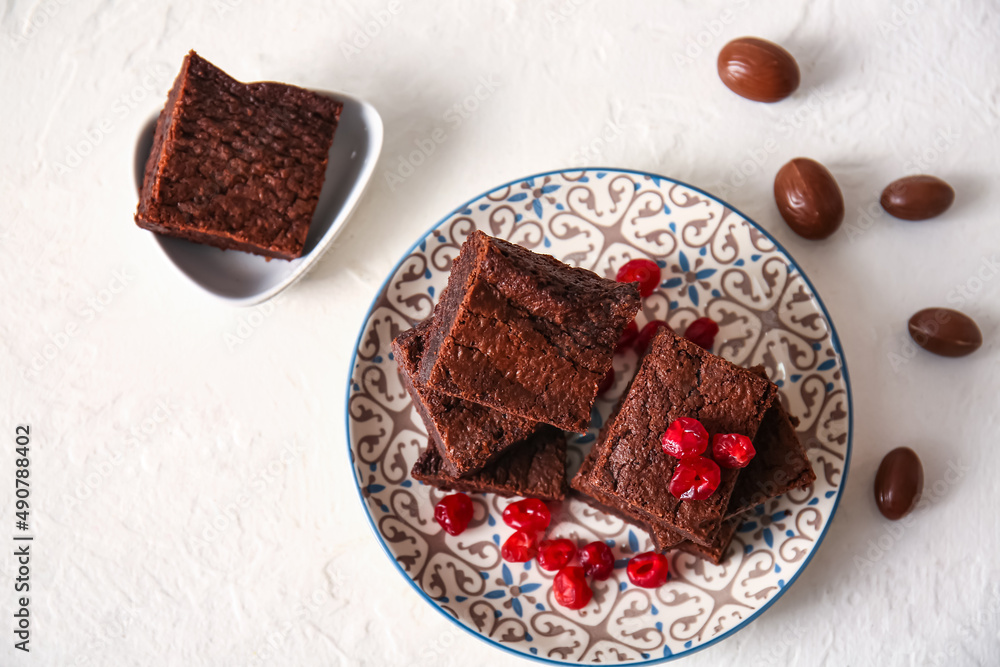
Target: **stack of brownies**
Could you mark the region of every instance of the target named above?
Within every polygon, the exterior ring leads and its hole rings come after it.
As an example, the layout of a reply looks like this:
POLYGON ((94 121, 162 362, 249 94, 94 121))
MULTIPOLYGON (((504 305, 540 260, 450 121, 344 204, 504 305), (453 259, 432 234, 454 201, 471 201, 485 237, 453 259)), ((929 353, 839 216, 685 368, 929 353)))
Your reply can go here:
MULTIPOLYGON (((428 431, 430 443, 411 470, 414 478, 443 489, 482 491, 555 500, 566 497, 566 431, 586 433, 601 381, 611 369, 616 343, 641 306, 636 283, 618 283, 475 230, 464 243, 432 318, 397 336, 392 345, 401 376, 428 431)), ((724 556, 743 512, 785 491, 812 483, 815 478, 790 418, 776 399, 777 391, 759 368, 745 370, 662 328, 571 485, 589 501, 648 530, 658 550, 677 547, 717 562, 724 556), (677 417, 694 417, 711 433, 737 433, 753 438, 757 455, 745 469, 724 469, 718 490, 706 500, 679 500, 667 491, 676 461, 661 450, 660 436, 677 417)))
POLYGON ((743 369, 662 328, 657 335, 631 383, 571 483, 575 489, 615 511, 620 516, 646 526, 658 551, 676 547, 719 563, 727 551, 742 514, 769 499, 812 483, 816 479, 791 419, 777 398, 777 388, 767 380, 762 367, 743 369), (690 417, 699 420, 709 434, 736 433, 752 438, 757 454, 744 469, 722 468, 719 488, 705 500, 679 500, 666 490, 679 460, 663 453, 660 437, 675 418, 690 417))

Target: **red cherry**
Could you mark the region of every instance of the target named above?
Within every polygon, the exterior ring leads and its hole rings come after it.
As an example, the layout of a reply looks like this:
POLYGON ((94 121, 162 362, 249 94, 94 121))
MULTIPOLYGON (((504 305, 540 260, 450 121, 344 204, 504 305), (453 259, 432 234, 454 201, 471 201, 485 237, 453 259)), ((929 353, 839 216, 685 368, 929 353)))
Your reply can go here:
POLYGON ((719 331, 719 327, 717 323, 710 318, 704 317, 695 320, 689 324, 684 334, 685 338, 705 349, 710 350, 714 344, 715 337, 719 331))
POLYGON ((652 320, 643 327, 638 334, 634 342, 634 348, 640 356, 646 352, 652 340, 660 328, 664 328, 670 329, 669 325, 665 322, 660 320, 652 320))
POLYGON ((584 569, 579 566, 568 566, 561 569, 553 579, 553 587, 555 598, 557 603, 569 609, 577 610, 587 605, 591 599, 593 594, 586 581, 584 569))
POLYGON ((588 544, 581 549, 579 555, 580 561, 587 575, 591 576, 596 580, 601 581, 605 580, 610 576, 614 569, 614 557, 611 550, 605 542, 595 541, 588 544))
POLYGON ((509 526, 517 530, 536 532, 544 531, 548 526, 551 520, 551 513, 545 503, 532 497, 509 504, 504 510, 502 516, 504 522, 509 526))
POLYGON ((664 555, 656 552, 645 552, 637 555, 629 560, 626 570, 629 579, 634 585, 645 588, 655 588, 661 586, 668 580, 669 574, 668 560, 664 555))
POLYGON ((597 394, 599 396, 605 393, 613 386, 615 379, 615 372, 613 367, 610 368, 598 387, 597 394))
POLYGON ((453 536, 461 534, 467 527, 473 516, 474 511, 471 499, 465 493, 455 493, 444 497, 435 506, 434 515, 435 519, 446 532, 453 536))
POLYGON ((720 467, 712 460, 706 457, 695 457, 679 461, 669 484, 669 490, 672 495, 681 500, 703 500, 711 496, 719 486, 721 475, 720 467))
POLYGON ((745 468, 755 456, 756 452, 751 439, 744 435, 732 433, 733 434, 718 434, 713 437, 712 456, 719 465, 726 468, 745 468))
POLYGON ((651 295, 659 284, 661 276, 661 270, 656 262, 646 259, 635 259, 625 263, 617 272, 616 281, 621 282, 638 282, 640 294, 643 298, 651 295))
POLYGON ((544 540, 538 545, 538 561, 541 568, 548 571, 556 571, 561 569, 567 565, 577 553, 576 545, 569 539, 561 538, 560 539, 544 540))
POLYGON ((702 424, 696 419, 688 417, 680 417, 672 422, 661 437, 662 448, 668 455, 681 459, 700 456, 707 448, 709 441, 709 434, 702 424))
POLYGON ((620 353, 632 346, 639 332, 637 323, 633 320, 627 324, 623 331, 615 348, 615 353, 620 353))
POLYGON ((502 546, 501 551, 502 558, 506 561, 511 562, 527 562, 536 556, 538 547, 537 538, 534 534, 522 530, 518 530, 507 539, 502 546))

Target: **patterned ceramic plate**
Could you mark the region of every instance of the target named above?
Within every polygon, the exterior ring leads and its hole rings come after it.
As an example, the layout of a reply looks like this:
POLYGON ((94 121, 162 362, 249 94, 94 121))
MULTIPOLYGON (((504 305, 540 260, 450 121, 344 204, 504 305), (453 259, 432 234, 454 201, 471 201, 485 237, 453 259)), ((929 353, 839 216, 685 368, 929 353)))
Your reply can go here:
MULTIPOLYGON (((347 396, 347 426, 351 461, 367 515, 385 552, 424 598, 464 629, 509 652, 552 663, 647 664, 694 651, 722 639, 760 615, 797 578, 824 538, 843 489, 851 451, 851 398, 846 369, 832 321, 808 280, 790 257, 762 228, 711 195, 662 176, 617 170, 551 172, 505 184, 457 208, 425 234, 392 271, 370 309, 358 339, 347 396), (600 539, 611 545, 620 563, 611 579, 593 583, 594 599, 581 611, 569 611, 554 603, 550 574, 531 564, 508 564, 500 559, 500 545, 512 531, 499 519, 508 500, 489 494, 475 496, 476 514, 469 530, 457 537, 447 536, 433 519, 433 507, 442 494, 411 479, 408 472, 427 442, 426 432, 399 379, 388 344, 396 334, 429 316, 463 240, 475 228, 611 278, 626 260, 642 256, 656 260, 664 270, 660 289, 645 300, 638 320, 666 319, 677 332, 698 316, 709 316, 721 324, 714 351, 741 365, 764 364, 789 411, 800 418, 799 433, 819 478, 812 487, 784 495, 757 508, 742 524, 723 564, 716 566, 679 551, 670 553, 671 581, 655 591, 631 586, 622 566, 632 554, 652 548, 646 533, 572 498, 556 507, 549 536, 570 537, 579 544, 600 539)), ((596 405, 589 434, 570 438, 569 464, 574 472, 636 365, 634 354, 616 357, 617 385, 596 405)))

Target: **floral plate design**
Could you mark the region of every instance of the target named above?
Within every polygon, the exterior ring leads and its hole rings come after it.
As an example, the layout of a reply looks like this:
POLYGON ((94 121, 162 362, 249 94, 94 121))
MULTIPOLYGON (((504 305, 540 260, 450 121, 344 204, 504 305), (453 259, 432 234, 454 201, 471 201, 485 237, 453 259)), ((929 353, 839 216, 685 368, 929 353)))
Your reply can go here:
MULTIPOLYGON (((460 206, 434 226, 398 263, 376 297, 358 337, 347 393, 348 451, 365 511, 385 552, 426 601, 469 632, 504 650, 547 663, 653 664, 704 648, 748 624, 772 604, 803 570, 824 537, 843 491, 851 452, 852 410, 847 371, 832 321, 810 283, 785 250, 759 226, 722 201, 691 186, 654 174, 610 169, 591 169, 545 173, 504 184, 460 206), (614 574, 605 582, 591 582, 595 597, 583 610, 570 611, 554 603, 550 574, 533 563, 511 564, 500 559, 500 545, 512 532, 500 518, 510 500, 490 494, 474 494, 475 516, 468 530, 456 537, 445 534, 433 519, 433 507, 443 493, 411 479, 408 472, 427 442, 426 432, 400 380, 388 345, 396 334, 429 317, 463 241, 475 228, 611 278, 625 261, 643 256, 659 262, 663 276, 660 288, 644 301, 637 323, 663 318, 679 333, 695 318, 707 315, 721 324, 714 351, 742 366, 763 364, 790 412, 800 418, 799 434, 818 476, 815 485, 776 498, 751 511, 739 528, 725 560, 717 566, 681 551, 668 552, 672 579, 658 590, 640 589, 629 582, 623 567, 631 555, 651 549, 650 538, 640 529, 601 512, 575 497, 554 505, 548 537, 569 537, 578 543, 605 540, 619 560, 614 574)), ((615 356, 616 385, 595 404, 589 434, 569 438, 570 472, 574 472, 637 365, 634 353, 615 356)))

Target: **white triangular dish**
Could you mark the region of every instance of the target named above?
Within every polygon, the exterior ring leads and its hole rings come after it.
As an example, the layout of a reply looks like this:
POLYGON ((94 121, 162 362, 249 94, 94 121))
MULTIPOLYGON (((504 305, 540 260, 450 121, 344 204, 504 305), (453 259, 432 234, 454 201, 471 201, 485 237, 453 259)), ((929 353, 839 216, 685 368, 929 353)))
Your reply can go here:
MULTIPOLYGON (((240 251, 226 250, 147 232, 175 268, 192 283, 212 296, 232 306, 252 306, 272 298, 302 277, 331 245, 356 207, 374 171, 383 144, 383 123, 376 109, 369 103, 341 93, 316 91, 340 101, 343 105, 339 123, 331 149, 323 186, 306 241, 303 256, 292 261, 272 260, 240 251)), ((144 126, 137 140, 134 161, 134 173, 137 188, 141 188, 146 161, 152 146, 157 116, 155 114, 144 126)))

